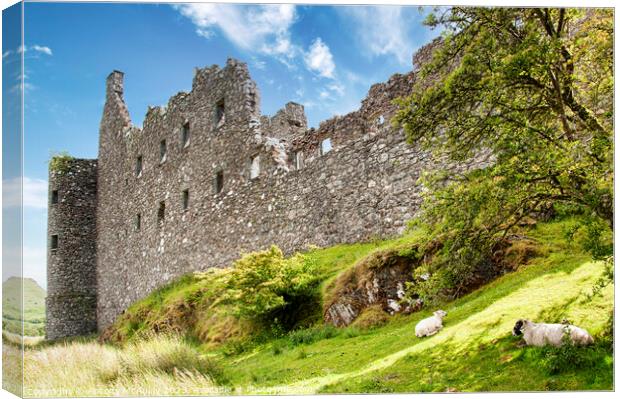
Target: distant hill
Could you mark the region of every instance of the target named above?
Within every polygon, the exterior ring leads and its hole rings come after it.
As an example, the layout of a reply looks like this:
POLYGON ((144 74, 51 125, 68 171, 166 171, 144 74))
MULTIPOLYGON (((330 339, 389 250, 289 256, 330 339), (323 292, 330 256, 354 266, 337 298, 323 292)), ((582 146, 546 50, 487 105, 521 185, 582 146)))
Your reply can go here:
POLYGON ((21 333, 20 319, 21 285, 23 279, 24 317, 24 334, 28 336, 37 336, 44 335, 45 317, 45 303, 46 291, 38 285, 36 281, 30 278, 11 277, 3 283, 3 295, 2 302, 3 306, 2 325, 3 330, 18 334, 21 333))

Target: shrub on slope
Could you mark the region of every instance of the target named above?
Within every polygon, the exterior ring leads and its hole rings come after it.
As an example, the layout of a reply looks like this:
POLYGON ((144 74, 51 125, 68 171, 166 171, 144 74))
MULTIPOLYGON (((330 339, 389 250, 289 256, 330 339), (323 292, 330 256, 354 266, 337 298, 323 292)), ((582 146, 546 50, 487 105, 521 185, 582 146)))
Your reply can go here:
POLYGON ((217 344, 261 332, 269 332, 274 325, 284 330, 290 330, 307 320, 315 321, 320 307, 319 280, 315 262, 299 253, 287 259, 276 246, 267 250, 246 254, 229 269, 212 269, 206 272, 186 275, 152 293, 145 299, 134 304, 100 335, 103 342, 122 342, 151 333, 173 333, 186 334, 208 344, 217 344))

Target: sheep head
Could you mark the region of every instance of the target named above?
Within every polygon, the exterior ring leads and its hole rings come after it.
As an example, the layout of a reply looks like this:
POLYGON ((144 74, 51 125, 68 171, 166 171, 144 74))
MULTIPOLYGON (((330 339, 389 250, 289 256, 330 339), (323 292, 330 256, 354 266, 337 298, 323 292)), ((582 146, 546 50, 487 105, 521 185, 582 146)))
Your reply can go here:
POLYGON ((517 336, 522 335, 523 333, 522 329, 526 321, 522 319, 519 319, 515 324, 512 331, 512 335, 517 336))
POLYGON ((446 313, 445 311, 440 309, 440 310, 435 311, 433 314, 441 319, 447 315, 447 311, 446 313))

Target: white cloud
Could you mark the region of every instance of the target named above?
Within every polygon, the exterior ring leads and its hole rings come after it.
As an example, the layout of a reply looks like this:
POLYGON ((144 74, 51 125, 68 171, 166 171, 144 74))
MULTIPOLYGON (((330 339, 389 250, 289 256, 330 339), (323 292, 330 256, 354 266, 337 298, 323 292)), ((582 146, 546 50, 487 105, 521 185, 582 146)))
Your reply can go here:
POLYGON ((23 84, 20 82, 11 87, 11 92, 17 93, 22 91, 22 89, 24 93, 29 92, 36 88, 33 84, 30 83, 25 81, 25 78, 23 84))
MULTIPOLYGON (((51 56, 53 55, 52 49, 49 47, 35 44, 29 47, 27 46, 19 46, 16 51, 16 53, 20 54, 29 51, 34 51, 45 54, 51 56)), ((11 49, 3 54, 3 58, 11 54, 11 49)))
POLYGON ((12 52, 11 50, 9 50, 5 51, 2 55, 2 57, 3 59, 9 56, 12 52))
POLYGON ((317 107, 317 103, 313 101, 309 100, 300 100, 300 103, 305 106, 303 107, 307 109, 312 109, 317 107))
POLYGON ((219 29, 229 40, 242 49, 270 55, 292 58, 297 48, 291 43, 289 28, 294 22, 296 17, 295 6, 291 4, 247 6, 242 6, 230 4, 196 3, 192 4, 173 5, 182 15, 190 19, 196 27, 197 34, 207 38, 213 37, 215 27, 219 29))
POLYGON ((304 56, 304 60, 308 69, 319 74, 320 76, 334 79, 334 74, 335 66, 331 52, 328 46, 318 37, 311 45, 308 51, 304 56))
POLYGON ((329 99, 330 100, 335 100, 335 96, 339 97, 343 97, 345 93, 345 87, 339 82, 334 82, 327 85, 319 90, 319 95, 320 99, 325 100, 329 99))
POLYGON ((266 66, 266 62, 258 59, 256 57, 252 57, 252 63, 257 69, 261 70, 265 70, 266 66))
MULTIPOLYGON (((297 68, 297 59, 302 58, 308 70, 326 78, 334 78, 335 66, 330 48, 320 38, 316 38, 307 51, 292 40, 290 28, 295 23, 297 16, 295 5, 290 4, 249 5, 202 3, 182 4, 172 6, 182 15, 188 18, 195 25, 197 34, 208 39, 221 32, 224 36, 238 47, 249 52, 273 57, 293 71, 297 68)), ((261 70, 265 63, 255 60, 254 65, 261 70)))
POLYGON ((359 39, 361 45, 373 56, 391 55, 395 57, 400 64, 406 65, 411 62, 411 55, 415 47, 408 35, 407 31, 412 22, 406 20, 403 14, 403 7, 391 6, 365 6, 363 7, 343 7, 341 12, 345 14, 347 18, 351 19, 355 27, 356 35, 359 39))
POLYGON ((52 55, 52 50, 48 47, 46 46, 35 45, 31 46, 31 48, 32 50, 43 53, 47 55, 52 55))
POLYGON ((23 199, 21 196, 22 192, 20 187, 21 179, 19 178, 14 178, 3 181, 3 207, 15 207, 20 206, 38 209, 46 209, 48 200, 48 183, 46 180, 23 177, 23 199))
POLYGON ((340 96, 343 96, 345 92, 345 87, 341 84, 342 83, 336 82, 328 85, 327 88, 328 89, 337 94, 340 96))

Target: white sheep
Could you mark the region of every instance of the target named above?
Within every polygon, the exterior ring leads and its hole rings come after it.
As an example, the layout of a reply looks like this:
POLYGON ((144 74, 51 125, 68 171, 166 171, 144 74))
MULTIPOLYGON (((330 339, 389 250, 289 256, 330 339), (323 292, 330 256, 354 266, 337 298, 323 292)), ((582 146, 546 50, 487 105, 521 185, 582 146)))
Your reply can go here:
POLYGON ((512 332, 514 336, 522 335, 527 345, 541 347, 547 345, 558 347, 563 346, 563 339, 565 332, 569 332, 571 342, 575 345, 587 345, 593 343, 593 338, 586 330, 567 323, 563 324, 558 324, 536 323, 525 319, 521 319, 516 322, 512 332))
POLYGON ((422 320, 416 325, 415 329, 415 333, 417 337, 431 336, 437 333, 443 326, 442 320, 448 313, 442 310, 438 310, 433 313, 433 316, 422 320))

